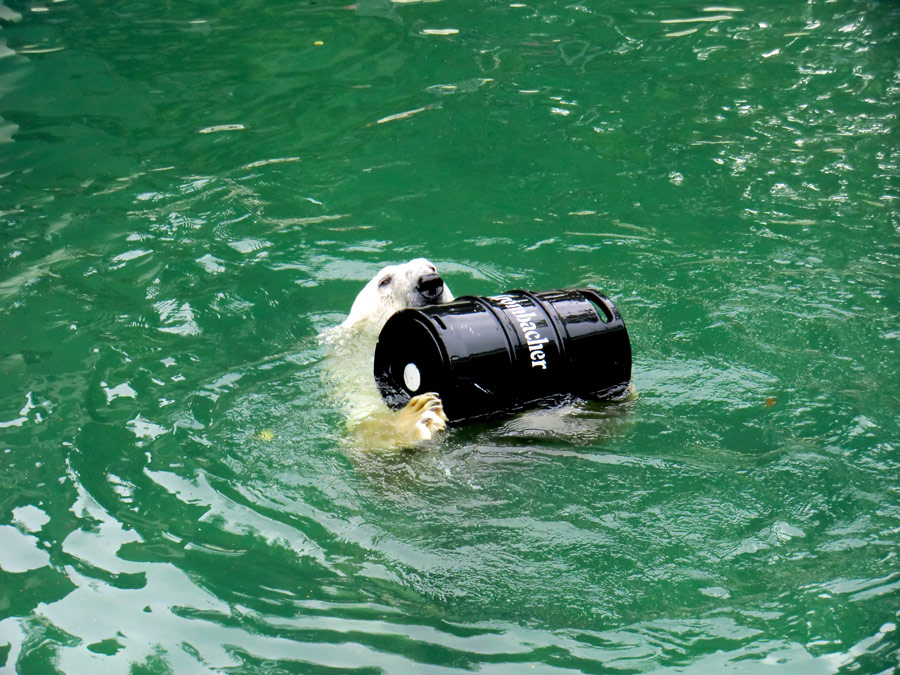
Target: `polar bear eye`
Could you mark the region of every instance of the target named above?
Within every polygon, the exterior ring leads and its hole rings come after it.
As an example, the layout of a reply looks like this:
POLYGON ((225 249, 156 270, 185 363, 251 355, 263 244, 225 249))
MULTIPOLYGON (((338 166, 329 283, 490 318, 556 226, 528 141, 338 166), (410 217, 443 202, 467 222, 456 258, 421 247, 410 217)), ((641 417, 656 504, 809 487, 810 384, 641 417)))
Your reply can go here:
POLYGON ((393 277, 391 275, 387 275, 379 281, 378 287, 383 289, 390 285, 392 281, 393 277))

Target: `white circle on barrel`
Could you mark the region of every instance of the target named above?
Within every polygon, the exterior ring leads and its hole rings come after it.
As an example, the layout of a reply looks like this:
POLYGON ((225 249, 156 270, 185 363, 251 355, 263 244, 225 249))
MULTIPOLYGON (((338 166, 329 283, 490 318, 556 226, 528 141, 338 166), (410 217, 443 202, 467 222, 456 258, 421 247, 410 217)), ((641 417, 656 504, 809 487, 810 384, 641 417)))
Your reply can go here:
POLYGON ((404 383, 408 390, 413 393, 417 391, 421 385, 421 375, 417 366, 413 363, 409 363, 404 367, 403 376, 404 383))

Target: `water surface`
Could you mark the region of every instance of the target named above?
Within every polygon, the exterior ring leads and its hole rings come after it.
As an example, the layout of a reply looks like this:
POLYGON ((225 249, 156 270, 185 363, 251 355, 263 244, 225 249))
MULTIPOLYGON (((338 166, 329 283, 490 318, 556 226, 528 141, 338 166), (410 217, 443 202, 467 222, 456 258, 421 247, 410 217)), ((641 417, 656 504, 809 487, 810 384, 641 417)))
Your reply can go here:
POLYGON ((898 8, 894 2, 824 1, 716 6, 663 0, 626 3, 272 2, 261 3, 5 2, 0 18, 0 670, 19 673, 346 672, 890 672, 898 667, 900 476, 898 134, 898 8), (616 300, 632 335, 638 400, 614 406, 578 405, 460 429, 416 452, 367 456, 346 446, 340 408, 325 382, 318 332, 341 321, 358 290, 381 266, 421 256, 435 261, 455 295, 594 284, 616 300))

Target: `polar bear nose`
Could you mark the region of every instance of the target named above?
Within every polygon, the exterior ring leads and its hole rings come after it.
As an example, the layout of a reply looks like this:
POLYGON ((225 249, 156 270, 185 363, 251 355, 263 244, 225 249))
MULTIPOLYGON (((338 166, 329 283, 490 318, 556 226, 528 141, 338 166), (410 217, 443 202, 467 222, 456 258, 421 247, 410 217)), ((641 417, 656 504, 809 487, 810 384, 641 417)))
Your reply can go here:
POLYGON ((440 298, 443 293, 444 287, 443 281, 437 273, 422 275, 417 282, 416 290, 423 298, 429 304, 436 302, 440 298))

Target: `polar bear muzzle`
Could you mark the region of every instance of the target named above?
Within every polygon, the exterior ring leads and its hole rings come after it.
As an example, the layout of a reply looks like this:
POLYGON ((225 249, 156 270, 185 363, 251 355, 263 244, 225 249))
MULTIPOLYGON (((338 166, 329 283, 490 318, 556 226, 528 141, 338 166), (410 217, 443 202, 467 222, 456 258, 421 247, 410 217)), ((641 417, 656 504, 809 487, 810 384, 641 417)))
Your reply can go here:
POLYGON ((416 291, 422 298, 426 304, 433 304, 439 301, 444 291, 444 283, 441 277, 436 273, 421 275, 416 286, 416 291))

